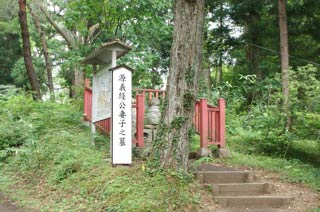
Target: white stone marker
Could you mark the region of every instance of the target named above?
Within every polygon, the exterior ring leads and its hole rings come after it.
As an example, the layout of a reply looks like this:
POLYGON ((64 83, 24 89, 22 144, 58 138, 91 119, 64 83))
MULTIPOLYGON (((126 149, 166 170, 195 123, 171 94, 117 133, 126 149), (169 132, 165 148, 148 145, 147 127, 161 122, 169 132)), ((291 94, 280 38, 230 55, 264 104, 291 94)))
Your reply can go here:
POLYGON ((126 66, 118 66, 111 69, 112 73, 112 165, 123 164, 132 164, 132 115, 132 107, 131 102, 132 96, 132 69, 126 66))

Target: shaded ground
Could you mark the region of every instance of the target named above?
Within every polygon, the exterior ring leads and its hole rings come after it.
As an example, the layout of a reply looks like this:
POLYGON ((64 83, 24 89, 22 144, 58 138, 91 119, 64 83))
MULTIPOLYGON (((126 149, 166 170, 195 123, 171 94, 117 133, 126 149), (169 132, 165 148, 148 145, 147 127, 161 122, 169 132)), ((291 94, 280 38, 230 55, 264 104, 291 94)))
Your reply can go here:
POLYGON ((23 212, 25 211, 20 208, 18 208, 16 204, 8 200, 9 199, 4 196, 5 195, 0 194, 0 212, 23 212))
MULTIPOLYGON (((214 202, 213 197, 207 188, 200 191, 201 195, 201 200, 199 209, 195 212, 243 212, 307 212, 318 212, 317 208, 320 208, 320 193, 312 190, 304 185, 299 183, 292 183, 281 180, 279 174, 261 169, 241 166, 242 167, 230 167, 230 169, 247 170, 254 171, 257 178, 255 182, 268 182, 274 184, 276 188, 276 193, 282 194, 294 197, 294 201, 292 203, 289 208, 285 209, 265 210, 248 210, 230 209, 228 210, 220 208, 220 206, 214 202)), ((19 207, 13 202, 0 193, 0 212, 30 212, 35 210, 23 209, 19 207)))
POLYGON ((261 169, 241 166, 242 167, 231 167, 239 170, 243 170, 254 171, 257 179, 254 181, 259 182, 266 182, 274 184, 276 188, 276 193, 294 197, 294 201, 292 203, 289 208, 284 209, 264 210, 248 210, 230 209, 228 210, 220 208, 220 206, 214 202, 213 197, 209 192, 203 191, 200 205, 201 206, 199 211, 204 212, 211 212, 209 211, 218 212, 243 212, 241 211, 250 212, 297 212, 318 212, 320 208, 320 193, 312 190, 306 186, 302 184, 298 183, 292 183, 281 180, 279 174, 269 171, 261 169))

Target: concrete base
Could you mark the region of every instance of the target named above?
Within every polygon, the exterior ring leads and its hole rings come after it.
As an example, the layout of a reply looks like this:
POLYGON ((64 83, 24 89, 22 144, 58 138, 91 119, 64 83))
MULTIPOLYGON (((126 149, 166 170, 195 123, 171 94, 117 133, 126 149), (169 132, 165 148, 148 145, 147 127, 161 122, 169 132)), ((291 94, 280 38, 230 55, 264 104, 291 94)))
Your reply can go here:
POLYGON ((293 199, 293 198, 286 196, 239 196, 233 197, 229 196, 231 197, 215 197, 215 200, 218 201, 222 208, 237 208, 260 209, 281 208, 287 208, 290 204, 293 199))
POLYGON ((270 194, 274 191, 274 187, 271 184, 267 183, 230 183, 228 184, 215 184, 214 187, 213 192, 214 196, 256 196, 270 194))
POLYGON ((208 148, 200 148, 198 151, 198 155, 201 157, 211 157, 212 155, 212 150, 208 148))
POLYGON ((151 152, 151 147, 146 147, 148 148, 144 147, 135 147, 134 150, 134 154, 139 157, 142 158, 148 158, 151 152))
POLYGON ((153 136, 153 130, 151 129, 146 129, 145 127, 144 132, 144 136, 143 134, 144 138, 144 146, 146 147, 150 147, 152 146, 153 136))
POLYGON ((193 173, 195 173, 198 180, 199 179, 201 183, 212 184, 216 184, 235 183, 252 183, 255 178, 255 176, 253 172, 245 171, 197 171, 193 173))
POLYGON ((231 156, 230 151, 226 148, 218 148, 217 151, 217 156, 220 158, 231 158, 231 156))

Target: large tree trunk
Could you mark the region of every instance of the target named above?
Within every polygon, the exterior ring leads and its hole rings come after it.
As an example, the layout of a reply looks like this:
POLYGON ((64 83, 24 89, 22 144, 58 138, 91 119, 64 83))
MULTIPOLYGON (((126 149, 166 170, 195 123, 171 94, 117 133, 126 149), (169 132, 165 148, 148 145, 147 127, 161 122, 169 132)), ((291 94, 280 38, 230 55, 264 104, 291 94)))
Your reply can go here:
POLYGON ((204 10, 205 0, 175 0, 174 9, 175 14, 174 21, 173 44, 171 49, 170 62, 170 70, 167 82, 167 96, 165 102, 164 110, 162 114, 162 120, 158 130, 156 142, 154 142, 153 157, 160 160, 160 166, 165 169, 172 168, 187 171, 188 165, 188 151, 190 138, 192 130, 193 115, 196 99, 198 79, 201 72, 202 38, 204 19, 204 10))
POLYGON ((71 91, 71 96, 69 97, 73 98, 80 97, 81 91, 83 90, 84 82, 84 72, 82 71, 77 67, 75 67, 74 70, 74 74, 72 82, 71 91))
MULTIPOLYGON (((64 29, 58 26, 58 25, 49 14, 46 10, 45 8, 41 7, 40 8, 50 23, 64 39, 66 41, 67 45, 70 50, 78 50, 81 45, 85 45, 87 41, 87 43, 93 42, 94 38, 94 34, 98 31, 100 27, 98 23, 89 27, 89 34, 87 38, 76 36, 77 33, 73 33, 70 31, 66 29, 64 29)), ((80 95, 84 85, 84 72, 80 70, 79 66, 76 65, 72 78, 72 83, 70 87, 69 95, 72 99, 80 95)))
POLYGON ((30 42, 29 33, 27 22, 26 5, 26 0, 20 0, 18 1, 19 5, 19 19, 21 30, 22 39, 23 45, 24 60, 27 72, 28 78, 30 82, 31 87, 33 91, 33 98, 36 100, 41 100, 41 96, 39 83, 38 83, 36 75, 32 61, 30 46, 30 42))
POLYGON ((289 58, 288 37, 287 19, 286 10, 286 0, 278 0, 278 10, 279 18, 280 40, 280 44, 281 66, 282 85, 283 103, 283 107, 286 115, 286 119, 285 130, 288 131, 291 125, 291 120, 289 106, 290 105, 289 100, 289 76, 288 72, 289 66, 289 58))
POLYGON ((28 6, 29 10, 31 15, 32 15, 37 31, 40 37, 41 44, 43 49, 43 54, 45 59, 46 71, 47 69, 48 86, 50 93, 51 97, 55 96, 54 95, 54 90, 52 74, 52 62, 50 57, 49 56, 46 38, 45 32, 41 29, 40 23, 39 19, 37 15, 33 13, 32 9, 29 4, 28 6))

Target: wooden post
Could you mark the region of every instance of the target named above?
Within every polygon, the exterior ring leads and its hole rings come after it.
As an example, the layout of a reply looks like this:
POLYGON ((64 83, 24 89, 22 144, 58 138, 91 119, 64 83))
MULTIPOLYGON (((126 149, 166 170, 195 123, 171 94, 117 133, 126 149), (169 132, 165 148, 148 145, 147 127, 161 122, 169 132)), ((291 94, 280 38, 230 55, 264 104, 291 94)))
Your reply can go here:
POLYGON ((199 106, 200 112, 200 147, 203 148, 208 148, 208 114, 207 99, 200 99, 200 108, 199 106))
POLYGON ((137 110, 136 115, 136 131, 137 147, 143 147, 144 145, 144 108, 144 95, 142 94, 137 94, 136 97, 136 106, 137 110))
POLYGON ((219 139, 220 145, 217 146, 220 148, 224 148, 225 146, 225 100, 222 98, 221 97, 218 101, 219 113, 219 139))
POLYGON ((86 78, 84 84, 84 114, 83 112, 84 120, 87 121, 88 119, 88 107, 89 101, 88 103, 89 98, 88 97, 87 88, 90 87, 90 80, 86 78))

